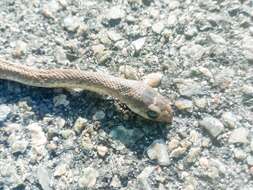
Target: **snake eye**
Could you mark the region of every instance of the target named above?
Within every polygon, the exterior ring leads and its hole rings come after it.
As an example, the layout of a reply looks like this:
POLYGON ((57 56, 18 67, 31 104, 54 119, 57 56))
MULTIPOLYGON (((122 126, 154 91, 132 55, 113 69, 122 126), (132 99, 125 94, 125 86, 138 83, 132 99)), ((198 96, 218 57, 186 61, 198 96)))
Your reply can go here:
POLYGON ((154 111, 150 110, 148 112, 147 110, 147 115, 152 119, 156 119, 158 117, 158 113, 154 111))

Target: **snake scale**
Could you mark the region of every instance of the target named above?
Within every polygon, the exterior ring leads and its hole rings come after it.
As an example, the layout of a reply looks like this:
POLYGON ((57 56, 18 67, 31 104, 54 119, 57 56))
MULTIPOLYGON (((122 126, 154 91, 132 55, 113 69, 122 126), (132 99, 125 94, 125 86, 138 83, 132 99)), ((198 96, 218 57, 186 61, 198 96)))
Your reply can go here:
POLYGON ((147 119, 157 121, 169 123, 172 121, 172 109, 170 105, 170 101, 155 90, 142 81, 130 80, 116 77, 99 72, 85 71, 74 69, 41 69, 33 68, 19 64, 13 63, 0 59, 0 79, 15 81, 26 85, 49 88, 78 88, 95 92, 101 94, 113 96, 114 98, 118 99, 129 107, 135 113, 147 119))

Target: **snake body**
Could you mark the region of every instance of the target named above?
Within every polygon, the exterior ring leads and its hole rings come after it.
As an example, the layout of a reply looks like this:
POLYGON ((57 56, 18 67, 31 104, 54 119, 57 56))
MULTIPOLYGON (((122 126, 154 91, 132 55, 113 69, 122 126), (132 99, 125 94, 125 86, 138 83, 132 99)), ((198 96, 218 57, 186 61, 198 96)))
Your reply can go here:
POLYGON ((50 88, 78 88, 112 96, 124 103, 134 112, 147 119, 169 123, 172 119, 172 110, 169 101, 152 88, 142 81, 138 81, 125 79, 116 77, 99 72, 85 71, 74 69, 41 69, 33 68, 19 64, 16 64, 0 59, 0 79, 15 81, 26 85, 50 88))

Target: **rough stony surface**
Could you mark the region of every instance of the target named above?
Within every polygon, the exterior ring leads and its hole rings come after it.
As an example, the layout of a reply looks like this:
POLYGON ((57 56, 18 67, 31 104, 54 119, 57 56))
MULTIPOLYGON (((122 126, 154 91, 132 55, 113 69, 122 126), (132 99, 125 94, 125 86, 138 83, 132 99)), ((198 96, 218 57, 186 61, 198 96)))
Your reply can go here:
POLYGON ((253 189, 253 22, 253 1, 241 0, 126 0, 122 1, 110 0, 2 0, 0 4, 0 57, 29 67, 46 68, 71 68, 100 71, 127 78, 147 80, 163 94, 169 98, 174 108, 174 121, 169 125, 147 121, 134 114, 111 97, 100 96, 93 93, 67 89, 46 89, 26 86, 0 79, 0 189, 32 189, 36 190, 67 189, 119 189, 123 190, 142 189, 148 190, 183 189, 195 190, 230 189, 253 189))

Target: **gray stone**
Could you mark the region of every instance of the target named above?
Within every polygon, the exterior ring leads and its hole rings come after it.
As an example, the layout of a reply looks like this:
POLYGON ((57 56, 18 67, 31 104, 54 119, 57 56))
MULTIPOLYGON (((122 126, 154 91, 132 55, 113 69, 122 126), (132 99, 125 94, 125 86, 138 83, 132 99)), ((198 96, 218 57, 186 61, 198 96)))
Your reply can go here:
POLYGON ((105 114, 104 111, 100 110, 101 111, 97 111, 93 116, 93 120, 103 120, 105 118, 105 114))
POLYGON ((158 33, 156 34, 161 34, 161 33, 163 30, 165 26, 163 21, 159 21, 161 22, 158 22, 152 25, 152 28, 153 32, 158 33))
POLYGON ((186 153, 187 149, 187 147, 184 147, 180 146, 176 148, 172 151, 171 152, 169 156, 171 158, 178 158, 182 156, 182 155, 186 153))
POLYGON ((75 134, 73 130, 71 129, 64 129, 60 131, 60 135, 65 139, 71 138, 71 137, 75 136, 75 134))
POLYGON ((116 188, 122 187, 121 186, 121 182, 118 176, 116 175, 114 175, 111 181, 110 186, 116 188))
POLYGON ((4 104, 1 104, 0 107, 0 122, 4 121, 8 116, 11 112, 11 108, 8 106, 4 104))
POLYGON ((88 124, 88 120, 84 118, 80 117, 78 117, 74 124, 73 129, 74 127, 75 132, 80 133, 81 133, 84 128, 86 128, 86 127, 88 124))
POLYGON ((144 46, 146 39, 145 37, 141 38, 140 38, 132 42, 132 46, 134 47, 136 52, 138 53, 144 46))
POLYGON ((15 47, 13 52, 13 56, 17 58, 19 58, 23 55, 25 54, 27 47, 27 43, 24 42, 19 40, 19 42, 18 40, 15 44, 15 47))
POLYGON ((249 143, 249 140, 247 139, 249 134, 249 130, 245 128, 241 127, 239 128, 237 128, 233 130, 229 138, 229 143, 240 143, 245 144, 249 143))
POLYGON ((219 70, 214 76, 214 84, 215 86, 219 86, 221 89, 225 89, 229 87, 232 82, 233 78, 235 73, 234 70, 230 69, 231 68, 227 68, 225 69, 219 70))
POLYGON ((45 166, 41 165, 39 165, 37 171, 37 176, 39 183, 41 186, 43 190, 51 190, 52 188, 50 186, 50 173, 45 166))
POLYGON ((188 44, 186 45, 181 47, 180 50, 180 54, 188 57, 194 60, 196 60, 196 61, 201 59, 205 52, 205 48, 198 44, 188 44))
POLYGON ((202 109, 206 108, 207 104, 207 100, 204 96, 204 98, 196 98, 194 99, 194 103, 198 108, 202 109))
POLYGON ((249 166, 253 166, 253 156, 251 155, 249 155, 246 160, 247 160, 247 163, 249 166))
POLYGON ((77 31, 78 27, 79 29, 80 23, 81 23, 79 18, 75 16, 66 16, 68 17, 64 18, 63 23, 64 28, 68 31, 70 32, 74 32, 77 31))
POLYGON ((108 20, 115 20, 122 19, 125 15, 125 11, 123 9, 122 10, 120 6, 115 6, 113 7, 107 12, 106 17, 108 20))
POLYGON ((170 161, 168 153, 167 146, 163 140, 156 140, 148 147, 147 152, 148 157, 152 160, 157 160, 160 165, 169 165, 170 163, 170 161))
POLYGON ((123 126, 117 126, 119 127, 115 127, 110 133, 110 136, 115 139, 119 140, 119 141, 128 146, 134 145, 136 142, 137 141, 142 138, 144 134, 138 129, 136 128, 132 129, 128 129, 123 126))
POLYGON ((161 83, 161 79, 162 81, 163 74, 159 72, 155 72, 157 73, 151 73, 147 75, 146 74, 143 78, 143 81, 150 86, 154 88, 157 88, 161 83))
POLYGON ((0 169, 1 167, 0 174, 1 184, 1 188, 6 189, 18 189, 15 187, 21 186, 25 186, 25 184, 24 180, 25 180, 23 176, 20 175, 24 174, 19 170, 18 172, 16 165, 17 161, 14 161, 14 162, 10 160, 0 159, 0 169))
POLYGON ((149 176, 154 172, 155 168, 154 166, 150 166, 145 168, 144 169, 137 177, 138 184, 139 188, 137 189, 144 190, 152 190, 152 188, 148 181, 149 176))
POLYGON ((253 26, 251 27, 249 27, 249 31, 252 37, 253 35, 253 26))
POLYGON ((12 153, 23 153, 25 152, 28 145, 28 142, 25 140, 18 140, 14 142, 13 143, 11 146, 12 153))
POLYGON ((114 42, 118 41, 122 39, 122 36, 118 33, 114 31, 108 31, 107 34, 109 39, 113 41, 114 42))
POLYGON ((30 132, 31 134, 31 141, 32 147, 35 151, 35 154, 40 156, 44 156, 46 153, 45 146, 47 142, 47 138, 44 132, 43 131, 41 126, 37 123, 33 123, 29 125, 28 124, 27 128, 30 132))
POLYGON ((183 110, 191 112, 193 108, 193 104, 191 100, 184 99, 180 98, 182 99, 178 99, 175 103, 175 105, 179 110, 183 110))
POLYGON ((201 85, 193 80, 189 79, 184 79, 186 80, 182 80, 176 81, 176 85, 180 94, 180 95, 188 97, 190 97, 194 95, 197 95, 202 94, 202 89, 201 85))
POLYGON ((108 152, 108 148, 105 146, 99 145, 98 147, 97 145, 97 149, 96 147, 98 155, 102 157, 104 157, 108 152))
POLYGON ((187 29, 184 34, 185 34, 186 38, 186 39, 190 39, 198 34, 196 33, 198 32, 196 27, 195 26, 191 26, 188 28, 187 29))
POLYGON ((78 181, 79 187, 82 188, 91 188, 95 186, 97 179, 97 178, 99 175, 98 171, 96 169, 89 167, 88 168, 84 168, 82 171, 82 173, 78 181))
POLYGON ((239 149, 235 149, 234 152, 234 156, 236 160, 244 160, 247 156, 247 155, 243 150, 239 149))
POLYGON ((201 152, 201 148, 199 147, 192 147, 189 152, 186 160, 188 164, 189 163, 194 163, 197 159, 201 152))
POLYGON ((50 1, 46 4, 44 6, 42 10, 42 14, 46 17, 50 18, 54 18, 54 14, 61 9, 61 7, 59 3, 57 2, 59 1, 53 0, 50 1))
POLYGON ((122 76, 127 79, 138 80, 139 76, 138 78, 138 72, 136 68, 126 65, 123 65, 119 67, 119 71, 122 76))
POLYGON ((69 104, 69 101, 67 100, 67 96, 63 94, 59 94, 61 95, 58 95, 53 98, 54 106, 56 107, 61 105, 66 106, 70 105, 69 104))
POLYGON ((224 125, 230 128, 235 128, 236 126, 237 120, 235 115, 231 112, 225 112, 223 113, 221 118, 224 125))
POLYGON ((244 37, 246 38, 242 41, 243 53, 245 57, 249 62, 253 63, 253 41, 252 37, 244 37))
POLYGON ((168 27, 172 27, 171 28, 175 26, 177 23, 178 19, 176 15, 170 14, 168 18, 167 23, 168 27))
POLYGON ((222 123, 217 119, 211 116, 206 116, 208 117, 202 118, 204 119, 200 121, 199 124, 202 127, 214 138, 215 138, 219 135, 224 131, 224 127, 222 123))
POLYGON ((64 64, 66 63, 67 57, 63 48, 61 47, 60 47, 56 49, 55 54, 54 56, 57 63, 64 64))
POLYGON ((244 84, 246 85, 243 85, 242 89, 241 89, 244 95, 248 96, 252 96, 253 98, 253 85, 248 84, 244 84))
POLYGON ((212 34, 209 34, 210 39, 213 43, 218 44, 225 44, 226 43, 225 39, 221 36, 216 34, 210 33, 212 34))
POLYGON ((68 168, 67 164, 61 164, 57 166, 54 172, 54 176, 57 177, 63 176, 63 175, 67 173, 68 169, 68 168))

